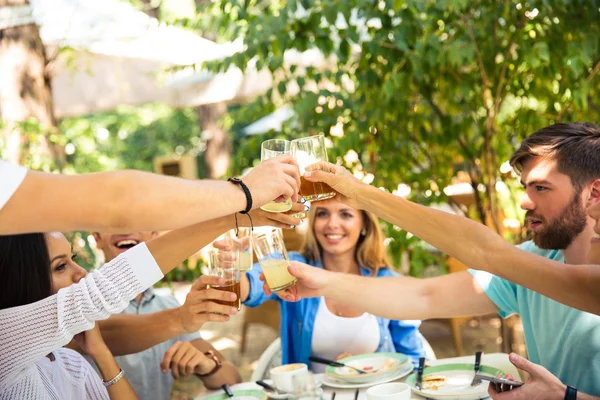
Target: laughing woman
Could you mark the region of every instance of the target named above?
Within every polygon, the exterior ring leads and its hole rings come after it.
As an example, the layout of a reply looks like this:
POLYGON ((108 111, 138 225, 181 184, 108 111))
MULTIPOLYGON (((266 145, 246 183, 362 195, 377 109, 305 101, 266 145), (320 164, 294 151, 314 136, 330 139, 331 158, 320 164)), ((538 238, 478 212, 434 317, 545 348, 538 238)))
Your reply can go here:
MULTIPOLYGON (((423 339, 418 329, 420 321, 402 321, 380 318, 343 303, 325 297, 304 299, 295 303, 284 302, 274 294, 267 296, 263 291, 263 283, 259 278, 261 271, 260 265, 256 264, 252 271, 243 276, 241 282, 241 298, 245 305, 255 307, 270 299, 279 300, 281 312, 281 337, 284 363, 307 363, 314 372, 323 372, 324 366, 310 363, 309 356, 313 356, 334 359, 349 355, 379 352, 397 352, 405 354, 415 363, 424 355, 423 339)), ((304 246, 300 253, 290 252, 290 260, 304 262, 319 268, 356 275, 382 277, 399 276, 391 269, 379 224, 374 214, 352 208, 340 203, 326 204, 315 203, 308 217, 308 231, 304 246)), ((222 247, 222 243, 216 243, 216 247, 222 247)))

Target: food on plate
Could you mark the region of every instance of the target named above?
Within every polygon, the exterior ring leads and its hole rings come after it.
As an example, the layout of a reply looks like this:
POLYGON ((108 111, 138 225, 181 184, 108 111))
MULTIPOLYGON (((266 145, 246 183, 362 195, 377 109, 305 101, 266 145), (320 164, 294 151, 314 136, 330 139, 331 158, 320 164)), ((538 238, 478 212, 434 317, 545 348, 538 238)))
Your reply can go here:
MULTIPOLYGON (((394 359, 390 358, 383 361, 383 362, 380 368, 376 368, 374 365, 368 364, 364 364, 357 362, 352 362, 348 364, 353 366, 359 368, 368 373, 373 372, 381 372, 389 370, 394 368, 398 366, 398 361, 394 359)), ((345 368, 344 371, 346 375, 357 375, 359 374, 356 370, 349 368, 345 368)))
POLYGON ((445 385, 446 377, 442 375, 429 374, 431 375, 427 375, 422 378, 422 387, 423 389, 432 390, 437 390, 445 385))

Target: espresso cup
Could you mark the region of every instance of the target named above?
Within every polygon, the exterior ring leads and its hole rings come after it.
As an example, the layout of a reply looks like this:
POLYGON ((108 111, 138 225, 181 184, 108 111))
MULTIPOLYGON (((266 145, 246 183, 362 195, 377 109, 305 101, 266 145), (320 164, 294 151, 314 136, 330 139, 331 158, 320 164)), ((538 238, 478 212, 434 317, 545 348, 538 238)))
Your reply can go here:
POLYGON ((277 389, 290 393, 294 391, 294 378, 299 375, 308 374, 308 368, 306 364, 300 363, 295 363, 293 364, 288 364, 276 367, 271 369, 270 373, 273 384, 277 389))
POLYGON ((370 400, 411 400, 411 387, 404 383, 387 383, 385 384, 377 385, 370 388, 366 391, 367 399, 370 400))

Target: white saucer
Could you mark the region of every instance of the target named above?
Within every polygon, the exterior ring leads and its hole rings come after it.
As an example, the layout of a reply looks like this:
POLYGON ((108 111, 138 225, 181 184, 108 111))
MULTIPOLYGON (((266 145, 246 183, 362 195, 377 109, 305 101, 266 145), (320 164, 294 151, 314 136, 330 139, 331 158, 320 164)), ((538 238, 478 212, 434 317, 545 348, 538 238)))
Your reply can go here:
POLYGON ((350 383, 335 379, 324 374, 320 379, 325 386, 336 388, 357 388, 370 387, 379 384, 390 382, 399 379, 408 375, 414 370, 414 365, 410 362, 403 366, 399 369, 396 374, 385 379, 367 383, 350 383))

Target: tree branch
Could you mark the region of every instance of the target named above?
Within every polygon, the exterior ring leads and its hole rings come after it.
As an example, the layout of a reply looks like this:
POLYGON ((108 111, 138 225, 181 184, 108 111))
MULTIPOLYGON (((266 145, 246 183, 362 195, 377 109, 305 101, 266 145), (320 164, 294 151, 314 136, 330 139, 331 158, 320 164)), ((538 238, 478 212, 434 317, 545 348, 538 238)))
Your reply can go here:
MULTIPOLYGON (((565 113, 569 112, 571 107, 572 107, 574 99, 572 97, 569 102, 565 107, 559 114, 557 118, 558 122, 562 121, 562 117, 563 117, 565 113)), ((586 79, 586 82, 589 83, 600 69, 600 61, 598 61, 595 65, 590 73, 586 79)))

